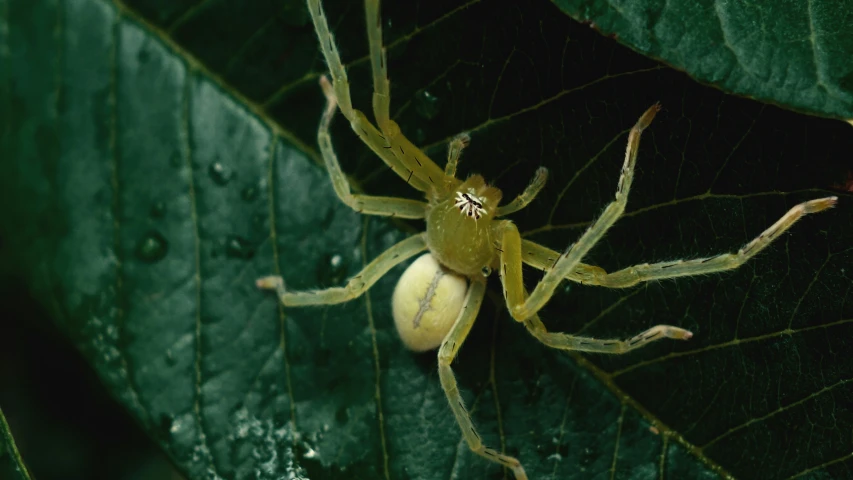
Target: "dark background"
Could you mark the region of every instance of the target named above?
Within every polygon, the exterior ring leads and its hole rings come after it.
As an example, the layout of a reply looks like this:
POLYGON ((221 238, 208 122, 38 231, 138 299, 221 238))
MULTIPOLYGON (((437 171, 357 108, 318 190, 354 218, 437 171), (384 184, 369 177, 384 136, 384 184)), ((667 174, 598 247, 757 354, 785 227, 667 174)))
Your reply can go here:
POLYGON ((0 236, 0 303, 4 312, 0 341, 0 406, 7 419, 21 455, 34 477, 39 480, 144 480, 148 479, 169 480, 182 479, 166 457, 118 404, 112 399, 82 356, 52 322, 48 313, 30 294, 23 279, 8 267, 13 257, 0 236))

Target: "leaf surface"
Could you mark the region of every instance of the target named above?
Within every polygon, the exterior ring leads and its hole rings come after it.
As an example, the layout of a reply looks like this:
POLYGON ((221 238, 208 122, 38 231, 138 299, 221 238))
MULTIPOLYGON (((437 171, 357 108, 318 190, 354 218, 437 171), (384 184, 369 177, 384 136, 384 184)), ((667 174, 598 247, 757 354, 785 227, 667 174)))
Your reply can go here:
POLYGON ((779 2, 772 0, 741 2, 720 2, 705 0, 684 2, 638 1, 602 1, 552 0, 560 9, 580 21, 586 21, 603 33, 615 35, 622 42, 641 53, 663 61, 703 82, 712 84, 726 91, 818 115, 848 119, 853 118, 853 66, 849 60, 853 54, 853 31, 848 27, 853 21, 853 3, 849 0, 813 0, 806 2, 779 2))
MULTIPOLYGON (((424 226, 358 216, 338 202, 311 146, 323 100, 315 82, 325 67, 302 3, 125 3, 100 0, 3 1, 8 27, 2 30, 5 131, 1 150, 10 174, 1 180, 4 204, 12 206, 2 224, 39 294, 115 395, 191 478, 496 478, 503 472, 467 451, 435 375, 435 354, 412 355, 396 339, 388 301, 400 266, 362 298, 339 306, 286 310, 253 286, 256 277, 280 272, 294 290, 340 285, 386 248, 424 226), (278 75, 258 76, 244 66, 278 60, 278 75)), ((696 334, 689 343, 661 342, 623 357, 569 355, 542 347, 494 301, 486 304, 454 368, 484 442, 520 457, 532 478, 712 478, 725 473, 742 478, 833 477, 850 468, 850 395, 851 195, 841 192, 839 208, 803 220, 765 252, 736 272, 611 290, 567 284, 542 313, 548 328, 603 337, 627 337, 659 322, 683 326, 696 334)), ((571 243, 614 195, 628 128, 657 99, 666 107, 645 134, 627 214, 586 259, 611 271, 637 263, 701 257, 738 249, 799 201, 828 195, 847 172, 835 152, 852 149, 849 125, 785 112, 702 87, 572 22, 546 1, 512 8, 477 1, 457 8, 450 2, 409 6, 391 2, 383 11, 392 83, 392 115, 411 139, 441 163, 447 140, 463 130, 472 135, 460 172, 481 172, 513 198, 541 164, 551 169, 547 187, 533 205, 513 216, 527 237, 560 250, 571 243)), ((327 8, 349 69, 355 105, 369 110, 371 90, 361 9, 332 2, 327 8)), ((369 194, 413 196, 337 119, 333 141, 346 169, 369 194)), ((525 282, 531 288, 542 274, 528 271, 525 282)))
POLYGON ((7 421, 1 409, 0 412, 0 478, 12 480, 30 480, 31 478, 27 469, 19 453, 7 421))

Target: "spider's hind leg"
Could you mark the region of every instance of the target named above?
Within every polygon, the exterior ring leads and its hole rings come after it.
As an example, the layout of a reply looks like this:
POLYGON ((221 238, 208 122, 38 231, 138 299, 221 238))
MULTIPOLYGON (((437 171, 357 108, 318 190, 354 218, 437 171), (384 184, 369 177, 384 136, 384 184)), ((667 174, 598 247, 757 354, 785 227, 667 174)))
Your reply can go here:
POLYGON ((484 445, 473 424, 461 397, 451 364, 474 323, 481 306, 485 293, 486 287, 485 283, 474 281, 471 285, 466 296, 465 304, 451 330, 443 341, 438 354, 439 374, 441 384, 462 433, 464 439, 472 452, 512 470, 516 480, 527 480, 528 478, 521 464, 516 458, 502 454, 484 445))
POLYGON ((422 233, 403 240, 383 252, 372 261, 360 272, 349 280, 345 287, 334 287, 322 290, 306 291, 288 291, 281 276, 269 276, 256 279, 256 287, 265 290, 275 290, 283 306, 327 305, 344 303, 360 296, 371 287, 392 268, 428 248, 422 233))

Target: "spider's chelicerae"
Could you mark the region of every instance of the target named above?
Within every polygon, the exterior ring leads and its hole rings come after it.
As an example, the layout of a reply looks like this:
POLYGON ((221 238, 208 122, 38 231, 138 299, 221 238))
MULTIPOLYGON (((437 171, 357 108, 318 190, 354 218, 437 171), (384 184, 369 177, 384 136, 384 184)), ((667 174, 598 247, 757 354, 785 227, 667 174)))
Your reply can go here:
POLYGON ((308 5, 332 79, 321 78, 320 84, 328 102, 318 130, 319 147, 335 191, 343 203, 363 214, 426 220, 426 231, 397 243, 371 262, 345 286, 318 291, 288 292, 280 276, 263 277, 256 282, 260 288, 276 290, 284 306, 326 305, 346 302, 358 297, 395 266, 424 251, 428 251, 409 266, 396 286, 392 299, 393 317, 403 343, 415 352, 439 348, 438 359, 439 379, 467 444, 474 453, 510 468, 518 480, 527 479, 519 460, 484 446, 463 403, 450 365, 474 323, 484 297, 487 277, 494 271, 499 272, 507 307, 513 319, 523 324, 537 340, 552 348, 604 353, 624 353, 663 338, 685 340, 691 338, 692 332, 675 326, 657 325, 627 340, 598 339, 548 332, 537 315, 563 280, 611 288, 625 288, 646 281, 712 273, 737 268, 767 246, 804 215, 833 207, 837 197, 818 198, 792 207, 783 217, 738 251, 700 259, 637 265, 612 273, 580 262, 624 211, 632 180, 641 135, 661 108, 657 104, 645 111, 629 133, 626 155, 613 201, 572 246, 562 253, 521 238, 515 224, 502 218, 527 206, 544 186, 548 170, 540 168, 527 188, 511 202, 501 206, 502 192, 485 182, 481 175, 473 175, 464 180, 456 178, 457 162, 470 137, 462 133, 450 142, 447 162, 443 170, 402 134, 398 125, 389 118, 390 93, 379 13, 379 0, 366 0, 366 16, 374 87, 373 110, 377 126, 352 107, 347 76, 319 0, 308 0, 308 5), (424 194, 426 201, 353 194, 333 150, 328 126, 338 108, 364 143, 410 186, 424 194), (523 262, 546 273, 529 295, 522 283, 523 262))

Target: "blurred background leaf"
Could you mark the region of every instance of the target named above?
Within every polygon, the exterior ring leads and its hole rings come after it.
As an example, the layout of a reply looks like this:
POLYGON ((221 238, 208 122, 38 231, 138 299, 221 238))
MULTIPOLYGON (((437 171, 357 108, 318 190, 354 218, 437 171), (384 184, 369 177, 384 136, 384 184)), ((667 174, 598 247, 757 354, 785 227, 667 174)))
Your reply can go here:
POLYGON ((813 114, 846 119, 853 119, 853 65, 849 60, 853 54, 853 3, 848 0, 815 0, 807 2, 781 2, 770 0, 720 2, 705 0, 679 2, 599 0, 553 0, 559 8, 576 19, 588 22, 602 33, 618 36, 619 41, 645 55, 659 59, 701 81, 733 93, 813 114))
POLYGON ((1 410, 0 411, 0 478, 12 480, 30 480, 31 478, 28 471, 21 458, 8 424, 1 410))
MULTIPOLYGON (((283 310, 253 286, 254 278, 280 270, 293 289, 338 285, 384 249, 423 225, 362 218, 337 203, 312 145, 323 101, 316 82, 325 67, 303 2, 0 0, 3 71, 2 204, 9 207, 0 221, 5 261, 17 272, 9 298, 26 299, 18 284, 26 284, 111 393, 188 478, 376 478, 500 478, 504 472, 467 452, 437 381, 434 354, 412 355, 399 346, 387 302, 401 268, 381 281, 364 299, 329 308, 283 310)), ((510 197, 520 192, 539 164, 552 171, 546 190, 530 208, 513 217, 527 236, 559 250, 570 243, 613 196, 628 127, 657 99, 666 107, 645 135, 627 215, 593 252, 590 261, 608 268, 736 250, 798 202, 845 189, 852 141, 848 124, 796 114, 720 93, 629 51, 566 17, 548 1, 519 4, 437 2, 384 2, 383 20, 392 84, 392 114, 407 135, 441 162, 447 140, 462 130, 473 134, 460 171, 483 173, 510 197)), ((696 478, 732 475, 742 478, 837 478, 850 464, 850 358, 851 195, 841 194, 839 209, 804 220, 767 252, 736 272, 612 291, 568 285, 543 313, 549 328, 600 336, 628 336, 656 323, 679 324, 697 333, 691 343, 662 343, 623 357, 568 355, 541 347, 494 305, 486 306, 455 368, 484 441, 520 457, 532 477, 696 478)), ((368 107, 371 90, 360 2, 328 2, 327 10, 349 69, 355 106, 368 107)), ((345 168, 368 193, 412 195, 338 120, 333 139, 345 168)), ((55 370, 31 373, 22 366, 8 369, 28 384, 62 385, 62 393, 88 383, 55 370)), ((70 478, 51 475, 43 443, 20 447, 39 478, 70 478)), ((66 413, 101 431, 119 421, 66 413)), ((72 456, 97 472, 118 471, 84 455, 72 456)), ((18 332, 31 328, 33 316, 25 313, 13 322, 18 332)), ((53 353, 52 343, 25 350, 53 353)), ((84 446, 100 454, 107 448, 96 442, 84 446)), ((39 329, 30 339, 57 338, 39 329)), ((19 353, 20 365, 39 363, 19 353)), ((528 271, 528 286, 540 277, 528 271)))

